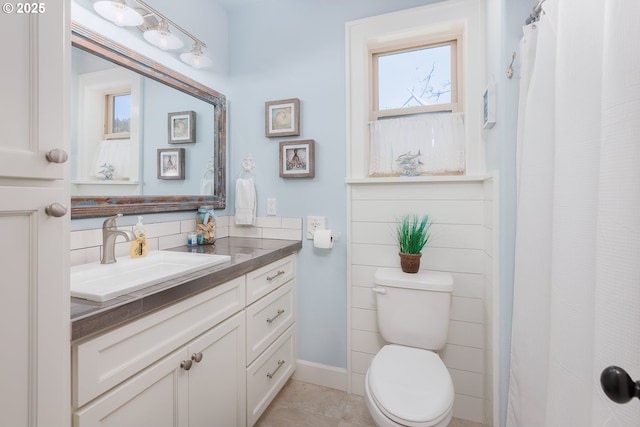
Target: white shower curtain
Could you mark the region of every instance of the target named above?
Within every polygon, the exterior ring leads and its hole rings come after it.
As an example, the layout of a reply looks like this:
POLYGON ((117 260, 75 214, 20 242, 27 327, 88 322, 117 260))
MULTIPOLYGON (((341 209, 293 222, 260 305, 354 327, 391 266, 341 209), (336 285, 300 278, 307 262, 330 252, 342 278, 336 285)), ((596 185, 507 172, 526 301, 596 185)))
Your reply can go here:
POLYGON ((541 21, 525 28, 521 45, 522 65, 517 156, 517 218, 511 361, 507 427, 640 426, 640 400, 621 405, 609 401, 599 387, 600 372, 609 365, 620 365, 636 380, 640 380, 640 24, 640 2, 636 0, 546 0, 541 21))

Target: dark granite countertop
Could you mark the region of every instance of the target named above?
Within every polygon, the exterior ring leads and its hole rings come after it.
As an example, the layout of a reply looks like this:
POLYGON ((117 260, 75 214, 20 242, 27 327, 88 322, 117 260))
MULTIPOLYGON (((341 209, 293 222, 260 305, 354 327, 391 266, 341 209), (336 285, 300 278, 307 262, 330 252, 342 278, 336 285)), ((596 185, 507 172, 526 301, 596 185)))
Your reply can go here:
POLYGON ((217 239, 215 244, 193 247, 185 246, 169 249, 177 251, 231 255, 231 262, 219 265, 155 285, 102 303, 71 297, 71 337, 73 341, 99 333, 137 318, 205 290, 212 288, 298 251, 302 248, 302 241, 231 237, 217 239))

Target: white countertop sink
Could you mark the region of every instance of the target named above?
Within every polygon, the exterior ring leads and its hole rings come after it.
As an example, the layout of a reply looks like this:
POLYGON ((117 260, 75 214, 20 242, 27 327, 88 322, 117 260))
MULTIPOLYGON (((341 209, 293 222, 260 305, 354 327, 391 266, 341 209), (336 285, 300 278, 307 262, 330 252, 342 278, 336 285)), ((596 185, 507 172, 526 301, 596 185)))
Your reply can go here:
POLYGON ((71 296, 98 302, 102 302, 175 278, 230 261, 230 256, 223 255, 163 251, 150 251, 146 257, 140 258, 131 258, 127 256, 118 257, 116 263, 110 264, 90 263, 71 267, 70 280, 70 286, 71 296))

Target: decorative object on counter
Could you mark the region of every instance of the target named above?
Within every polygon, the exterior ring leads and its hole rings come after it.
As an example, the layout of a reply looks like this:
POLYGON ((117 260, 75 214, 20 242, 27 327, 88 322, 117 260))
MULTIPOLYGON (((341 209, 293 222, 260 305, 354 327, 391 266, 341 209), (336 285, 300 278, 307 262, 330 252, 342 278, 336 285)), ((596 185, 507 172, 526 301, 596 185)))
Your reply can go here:
POLYGON ((168 113, 168 143, 196 143, 196 115, 194 111, 184 111, 182 112, 168 113))
POLYGON ((418 167, 424 164, 420 160, 422 155, 419 149, 416 154, 412 154, 410 151, 401 155, 396 158, 396 161, 402 170, 401 175, 404 176, 419 176, 418 167))
POLYGON ((243 160, 242 169, 236 181, 235 206, 235 221, 236 225, 255 225, 256 217, 256 196, 253 171, 255 164, 251 155, 247 155, 243 160))
POLYGON ((265 102, 265 137, 296 136, 300 134, 299 127, 299 114, 300 102, 298 98, 288 99, 275 101, 265 102))
POLYGON ((214 195, 215 191, 215 158, 211 157, 208 162, 207 166, 200 181, 200 195, 210 196, 214 195))
POLYGON ((212 206, 206 205, 208 206, 202 206, 198 209, 196 219, 196 224, 197 244, 202 245, 215 243, 215 223, 217 218, 215 214, 212 206))
POLYGON ((197 246, 198 242, 197 241, 197 232, 193 231, 195 232, 189 232, 187 235, 187 245, 190 246, 197 246))
POLYGON ((157 149, 157 179, 180 180, 185 180, 185 148, 179 148, 175 149, 157 149))
POLYGON ((134 227, 134 232, 135 240, 131 242, 129 254, 131 258, 138 258, 145 257, 148 252, 147 235, 146 231, 142 222, 143 217, 138 215, 138 221, 134 227))
POLYGON ((313 178, 315 175, 314 140, 299 140, 295 141, 280 142, 280 147, 279 151, 280 157, 279 163, 280 175, 281 178, 313 178))
POLYGON ((432 222, 428 214, 424 214, 421 218, 418 214, 405 214, 400 218, 396 227, 396 237, 399 247, 399 252, 402 271, 406 273, 417 273, 420 267, 421 251, 428 242, 430 238, 430 229, 432 222))

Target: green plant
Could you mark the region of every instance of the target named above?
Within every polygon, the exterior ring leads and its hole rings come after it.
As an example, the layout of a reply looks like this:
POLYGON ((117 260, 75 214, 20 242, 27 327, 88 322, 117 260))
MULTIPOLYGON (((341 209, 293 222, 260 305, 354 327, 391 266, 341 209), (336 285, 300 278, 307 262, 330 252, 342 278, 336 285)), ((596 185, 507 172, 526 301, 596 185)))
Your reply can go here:
POLYGON ((398 219, 397 230, 397 239, 401 253, 412 254, 419 254, 430 239, 430 229, 432 222, 428 214, 424 214, 421 218, 418 214, 407 214, 398 219))

